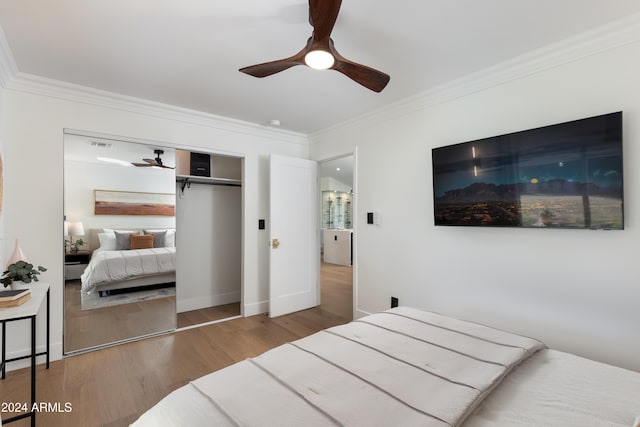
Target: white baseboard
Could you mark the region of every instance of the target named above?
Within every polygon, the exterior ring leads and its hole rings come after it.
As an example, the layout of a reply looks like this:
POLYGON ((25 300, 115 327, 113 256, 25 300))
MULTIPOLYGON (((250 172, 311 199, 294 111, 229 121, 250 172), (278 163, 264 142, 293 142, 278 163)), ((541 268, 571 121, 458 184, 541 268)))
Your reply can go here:
POLYGON ((181 313, 183 312, 197 310, 210 307, 238 302, 241 301, 240 292, 238 291, 228 293, 204 296, 185 299, 178 299, 176 306, 177 313, 181 313))
POLYGON ((256 303, 246 304, 244 306, 244 310, 243 312, 245 317, 266 313, 268 312, 269 304, 268 300, 266 301, 261 301, 256 303))
POLYGON ((372 313, 359 309, 356 309, 356 319, 358 319, 365 316, 371 315, 372 313))
MULTIPOLYGON (((6 369, 7 372, 30 367, 31 365, 30 358, 28 358, 6 363, 6 369)), ((51 363, 62 358, 62 342, 50 344, 50 348, 49 357, 51 363)), ((26 356, 30 356, 31 353, 30 348, 26 348, 16 351, 8 352, 6 355, 6 359, 11 359, 26 356)), ((36 356, 36 365, 46 364, 46 355, 36 356)), ((36 346, 36 353, 46 352, 46 344, 36 346)))

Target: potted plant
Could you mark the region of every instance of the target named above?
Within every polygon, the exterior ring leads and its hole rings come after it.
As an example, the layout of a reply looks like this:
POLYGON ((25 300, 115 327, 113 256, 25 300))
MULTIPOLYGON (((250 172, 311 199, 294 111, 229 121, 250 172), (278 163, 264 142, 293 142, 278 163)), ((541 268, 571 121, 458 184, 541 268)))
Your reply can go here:
POLYGON ((74 241, 71 239, 67 240, 65 240, 65 247, 68 246, 69 248, 68 252, 73 253, 77 253, 80 249, 85 243, 82 239, 78 239, 74 241))
POLYGON ((7 266, 7 270, 3 272, 2 278, 0 278, 0 282, 6 287, 13 284, 15 287, 16 282, 21 282, 25 284, 30 284, 32 281, 39 282, 38 275, 48 270, 41 266, 34 268, 34 265, 23 260, 19 260, 7 266))

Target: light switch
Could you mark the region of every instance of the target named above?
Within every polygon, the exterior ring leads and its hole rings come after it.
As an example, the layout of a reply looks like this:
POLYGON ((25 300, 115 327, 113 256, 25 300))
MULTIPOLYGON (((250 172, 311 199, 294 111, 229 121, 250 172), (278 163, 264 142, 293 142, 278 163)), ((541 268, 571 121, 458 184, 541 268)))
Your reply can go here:
POLYGON ((373 212, 367 212, 367 224, 374 225, 379 225, 380 221, 380 216, 379 212, 375 211, 373 212))

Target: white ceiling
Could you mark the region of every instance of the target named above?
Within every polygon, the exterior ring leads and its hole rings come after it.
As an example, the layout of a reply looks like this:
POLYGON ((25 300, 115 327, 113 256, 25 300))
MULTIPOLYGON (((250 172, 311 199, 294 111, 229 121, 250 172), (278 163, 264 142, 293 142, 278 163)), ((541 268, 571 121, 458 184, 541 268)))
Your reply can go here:
POLYGON ((335 179, 345 185, 353 187, 353 167, 354 157, 352 155, 321 162, 319 164, 319 171, 320 177, 330 177, 335 179))
POLYGON ((276 119, 281 121, 283 129, 309 134, 518 56, 640 12, 640 0, 403 0, 394 1, 345 0, 332 35, 338 50, 343 56, 390 74, 391 82, 380 95, 369 91, 335 71, 315 71, 305 67, 296 67, 260 80, 237 71, 240 67, 291 56, 303 47, 312 31, 308 23, 308 2, 301 0, 237 0, 224 2, 212 0, 54 0, 0 0, 0 23, 20 73, 26 73, 260 124, 276 119))
POLYGON ((113 159, 133 163, 142 163, 145 158, 152 159, 156 158, 155 149, 161 149, 165 152, 161 155, 162 163, 168 166, 175 167, 175 150, 170 148, 141 143, 135 143, 118 139, 112 139, 70 134, 65 134, 64 141, 64 157, 65 161, 70 161, 88 163, 93 163, 105 165, 104 161, 100 161, 98 157, 113 159))
MULTIPOLYGON (((164 146, 156 146, 151 143, 136 143, 115 138, 109 138, 72 134, 66 133, 64 139, 64 160, 68 161, 116 166, 100 160, 99 158, 108 158, 133 163, 142 163, 145 158, 155 159, 154 149, 161 149, 165 152, 161 156, 164 164, 172 167, 176 166, 176 157, 175 150, 164 146)), ((319 163, 319 173, 321 177, 331 177, 348 186, 353 186, 353 162, 355 158, 351 155, 325 161, 319 163)), ((147 168, 152 172, 156 172, 151 168, 147 168)))

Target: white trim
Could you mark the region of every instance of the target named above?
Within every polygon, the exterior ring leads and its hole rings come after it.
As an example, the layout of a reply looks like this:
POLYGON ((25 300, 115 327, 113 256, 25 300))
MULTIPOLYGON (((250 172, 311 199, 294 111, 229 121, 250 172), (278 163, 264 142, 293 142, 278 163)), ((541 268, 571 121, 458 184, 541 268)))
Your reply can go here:
POLYGON ((221 294, 200 296, 192 298, 187 298, 177 299, 176 310, 178 314, 189 311, 198 310, 216 306, 240 302, 240 290, 221 294))
POLYGON ((365 316, 371 315, 373 313, 358 309, 356 312, 356 319, 359 319, 365 316))
POLYGON ((246 317, 266 313, 268 312, 269 303, 268 299, 264 301, 260 301, 255 303, 245 304, 244 307, 243 316, 246 317))
POLYGON ((154 140, 131 137, 83 130, 70 128, 64 128, 63 131, 64 135, 70 135, 105 140, 109 140, 123 142, 127 142, 167 148, 179 150, 184 150, 188 151, 195 150, 199 152, 226 156, 242 158, 245 159, 245 153, 238 151, 233 151, 212 149, 208 147, 204 147, 184 144, 168 141, 154 140))
POLYGON ((622 46, 640 41, 640 13, 533 51, 441 85, 407 98, 361 115, 308 135, 310 144, 331 132, 353 125, 364 126, 373 125, 382 121, 400 117, 474 93, 572 62, 593 55, 618 48, 622 46))
POLYGON ((171 105, 101 90, 38 76, 21 72, 17 72, 14 78, 6 85, 7 89, 65 100, 121 110, 171 120, 243 134, 258 136, 282 142, 304 145, 308 143, 307 136, 303 134, 270 127, 171 105))
POLYGON ((14 57, 4 33, 0 26, 0 88, 5 88, 17 73, 17 68, 14 57))
POLYGON ((359 229, 359 215, 357 214, 359 207, 359 187, 358 170, 359 148, 357 144, 353 151, 352 187, 354 192, 352 212, 357 213, 352 215, 352 226, 356 237, 352 239, 352 256, 353 260, 352 281, 352 318, 356 319, 358 311, 359 293, 359 268, 360 264, 359 259, 358 243, 359 229))
POLYGON ((640 41, 640 13, 531 52, 415 95, 308 135, 268 127, 225 117, 91 88, 19 72, 4 34, 0 27, 0 86, 14 90, 117 109, 224 130, 270 138, 279 141, 304 145, 324 134, 357 122, 378 122, 382 116, 387 119, 403 115, 451 100, 595 54, 640 41))
POLYGON ((70 351, 62 355, 62 359, 63 358, 71 357, 95 351, 109 348, 150 338, 152 338, 164 335, 173 334, 177 329, 171 329, 152 333, 138 336, 126 339, 111 342, 104 344, 89 347, 77 350, 70 351))
MULTIPOLYGON (((6 372, 13 371, 31 366, 31 361, 30 357, 31 351, 30 347, 6 353, 6 359, 11 359, 21 357, 26 357, 23 359, 10 362, 6 365, 6 372)), ((50 362, 60 359, 54 355, 62 355, 62 345, 61 341, 56 343, 50 343, 49 354, 50 362)), ((36 357, 36 366, 41 365, 46 363, 46 355, 41 355, 36 357)), ((46 343, 36 345, 36 353, 42 353, 46 352, 46 343)), ((38 329, 40 329, 40 325, 38 325, 38 329)))
POLYGON ((180 332, 201 327, 215 324, 238 319, 242 318, 244 316, 238 315, 234 316, 201 323, 196 324, 179 328, 178 328, 173 332, 180 332))

